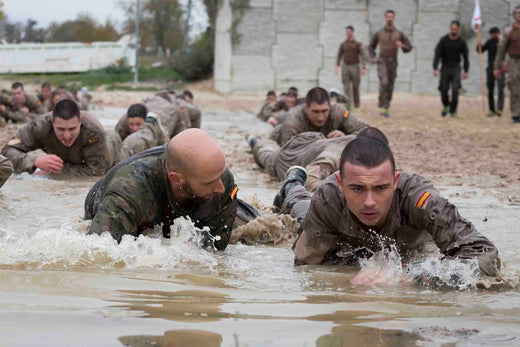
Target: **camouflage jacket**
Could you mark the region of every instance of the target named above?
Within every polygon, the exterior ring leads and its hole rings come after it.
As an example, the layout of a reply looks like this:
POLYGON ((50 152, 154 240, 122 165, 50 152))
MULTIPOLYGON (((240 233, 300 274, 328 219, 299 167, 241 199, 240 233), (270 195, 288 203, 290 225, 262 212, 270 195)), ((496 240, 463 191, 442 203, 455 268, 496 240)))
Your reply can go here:
POLYGON ((40 149, 49 154, 54 154, 58 156, 65 162, 61 174, 73 176, 102 176, 109 166, 107 162, 107 148, 105 132, 99 122, 91 116, 82 112, 82 122, 79 136, 72 146, 66 147, 57 139, 52 126, 52 116, 48 114, 34 120, 20 128, 15 138, 11 139, 2 150, 2 154, 11 160, 16 173, 27 172, 32 173, 36 170, 34 164, 36 157, 29 152, 40 149))
MULTIPOLYGON (((162 126, 167 133, 166 136, 170 139, 182 131, 188 128, 190 126, 186 123, 189 118, 188 114, 184 115, 181 111, 179 102, 166 93, 157 93, 149 99, 144 102, 144 104, 149 112, 153 112, 159 116, 162 126)), ((131 133, 129 126, 127 114, 126 114, 121 117, 116 126, 115 130, 123 140, 131 133)), ((199 120, 199 127, 200 125, 200 118, 199 120)))
POLYGON ((331 132, 335 130, 340 130, 346 135, 355 134, 367 126, 363 121, 359 120, 347 111, 343 104, 331 104, 329 116, 324 126, 320 128, 313 128, 304 109, 305 104, 293 107, 287 114, 284 121, 275 128, 271 134, 270 138, 277 142, 281 147, 294 136, 300 133, 312 131, 319 132, 326 136, 331 132))
MULTIPOLYGON (((7 108, 5 117, 15 122, 26 122, 37 117, 37 116, 45 113, 45 109, 42 103, 38 99, 38 98, 31 95, 26 95, 26 104, 21 105, 15 101, 12 97, 8 97, 7 102, 2 102, 7 108), (25 114, 22 108, 26 106, 29 110, 29 114, 25 114)), ((4 95, 1 99, 5 99, 4 95)))
POLYGON ((308 211, 301 225, 301 231, 293 247, 297 262, 316 264, 347 263, 357 260, 356 254, 362 249, 365 255, 370 255, 380 250, 382 245, 395 244, 401 255, 405 257, 413 255, 413 251, 419 251, 432 239, 445 256, 467 259, 476 257, 482 274, 495 276, 500 268, 500 261, 496 247, 469 222, 459 215, 457 208, 440 195, 430 182, 422 176, 402 173, 398 185, 386 223, 379 231, 368 231, 349 210, 344 196, 339 189, 334 174, 327 178, 314 194, 308 211))
POLYGON ((0 187, 4 186, 3 185, 7 180, 13 172, 13 167, 11 163, 8 159, 1 155, 0 156, 0 187))
POLYGON ((221 177, 226 191, 208 202, 195 205, 191 211, 184 211, 177 207, 168 182, 165 164, 165 146, 159 146, 143 152, 123 161, 110 170, 107 174, 96 183, 87 196, 85 203, 85 219, 93 219, 89 233, 100 234, 107 230, 119 243, 125 234, 138 236, 144 229, 163 223, 163 234, 169 235, 169 228, 175 219, 181 216, 189 216, 199 229, 208 225, 211 235, 221 237, 214 244, 217 249, 222 250, 227 246, 231 233, 237 209, 237 201, 233 175, 228 169, 221 177))

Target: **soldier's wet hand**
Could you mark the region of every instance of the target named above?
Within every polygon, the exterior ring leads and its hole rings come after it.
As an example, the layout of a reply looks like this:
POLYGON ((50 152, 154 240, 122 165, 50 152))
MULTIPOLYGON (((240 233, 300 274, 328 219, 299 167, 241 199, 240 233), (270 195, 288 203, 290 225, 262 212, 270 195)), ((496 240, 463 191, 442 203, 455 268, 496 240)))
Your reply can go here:
POLYGON ((400 41, 396 41, 396 43, 397 47, 402 48, 403 47, 403 43, 400 41))
POLYGON ((21 108, 24 114, 28 115, 29 113, 29 108, 25 106, 24 106, 21 108))
POLYGON ((335 131, 331 131, 327 136, 327 138, 332 138, 345 136, 345 135, 342 131, 338 130, 333 130, 335 131))
POLYGON ((493 75, 494 73, 494 77, 496 78, 500 78, 502 73, 500 69, 495 69, 493 75))
POLYGON ((57 155, 51 154, 47 154, 49 155, 44 155, 37 157, 35 161, 34 166, 44 171, 52 173, 60 173, 63 168, 63 160, 59 157, 57 155))

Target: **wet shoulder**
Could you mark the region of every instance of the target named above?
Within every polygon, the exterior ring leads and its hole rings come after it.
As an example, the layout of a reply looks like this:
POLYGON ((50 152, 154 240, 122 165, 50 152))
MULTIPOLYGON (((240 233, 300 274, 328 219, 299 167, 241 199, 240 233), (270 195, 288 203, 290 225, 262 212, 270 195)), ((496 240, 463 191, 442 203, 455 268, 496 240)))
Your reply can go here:
POLYGON ((434 192, 438 193, 433 184, 430 180, 420 175, 401 172, 397 190, 402 203, 405 206, 410 206, 422 203, 418 200, 421 198, 428 198, 430 194, 434 192))
POLYGON ((53 133, 52 122, 52 117, 50 113, 49 114, 42 116, 36 118, 29 123, 23 126, 18 132, 18 138, 23 141, 27 139, 37 140, 43 143, 49 139, 52 131, 53 133))
POLYGON ((236 192, 234 192, 235 188, 234 176, 233 175, 229 169, 230 168, 226 168, 226 170, 221 177, 221 179, 223 183, 225 189, 224 196, 229 197, 231 197, 232 200, 236 194, 236 192))
POLYGON ((336 172, 326 178, 318 187, 316 191, 313 196, 313 200, 315 200, 323 206, 331 207, 335 210, 340 211, 346 206, 345 198, 339 189, 336 177, 336 172))

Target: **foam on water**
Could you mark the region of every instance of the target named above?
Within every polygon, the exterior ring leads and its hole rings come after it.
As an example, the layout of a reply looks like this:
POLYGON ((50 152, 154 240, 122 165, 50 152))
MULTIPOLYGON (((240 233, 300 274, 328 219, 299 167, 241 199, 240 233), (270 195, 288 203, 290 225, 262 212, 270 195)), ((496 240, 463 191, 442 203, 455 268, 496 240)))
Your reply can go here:
POLYGON ((190 265, 201 265, 207 268, 213 268, 217 263, 217 258, 214 254, 198 247, 199 239, 199 231, 191 221, 181 217, 176 220, 171 232, 175 237, 168 239, 162 238, 161 234, 157 231, 135 238, 126 234, 119 245, 108 232, 101 235, 87 235, 77 229, 86 229, 89 222, 71 223, 64 224, 60 230, 43 229, 32 235, 16 234, 0 229, 0 263, 4 266, 45 268, 50 267, 68 268, 75 267, 98 268, 102 269, 119 268, 135 269, 142 268, 157 268, 161 270, 170 270, 182 268, 190 265))

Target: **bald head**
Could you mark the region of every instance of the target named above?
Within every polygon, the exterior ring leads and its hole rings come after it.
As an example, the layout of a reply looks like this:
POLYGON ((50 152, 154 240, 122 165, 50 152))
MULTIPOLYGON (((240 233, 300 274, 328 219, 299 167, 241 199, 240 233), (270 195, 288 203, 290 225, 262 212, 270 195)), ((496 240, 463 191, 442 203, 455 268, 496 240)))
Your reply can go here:
POLYGON ((208 133, 196 128, 192 128, 183 131, 170 140, 167 146, 166 155, 166 165, 169 172, 175 171, 182 175, 199 177, 204 176, 210 176, 218 174, 222 174, 225 169, 225 157, 223 151, 213 138, 208 133))

